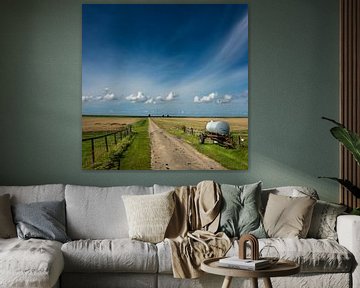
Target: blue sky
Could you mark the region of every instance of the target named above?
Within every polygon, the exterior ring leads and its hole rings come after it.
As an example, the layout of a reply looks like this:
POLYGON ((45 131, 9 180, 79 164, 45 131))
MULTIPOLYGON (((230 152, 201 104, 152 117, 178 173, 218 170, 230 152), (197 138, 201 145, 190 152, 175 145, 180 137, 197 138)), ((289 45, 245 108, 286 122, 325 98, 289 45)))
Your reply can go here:
POLYGON ((207 5, 183 5, 179 4, 161 5, 118 5, 83 4, 82 91, 82 113, 97 115, 144 115, 203 116, 248 116, 248 13, 246 4, 207 5))

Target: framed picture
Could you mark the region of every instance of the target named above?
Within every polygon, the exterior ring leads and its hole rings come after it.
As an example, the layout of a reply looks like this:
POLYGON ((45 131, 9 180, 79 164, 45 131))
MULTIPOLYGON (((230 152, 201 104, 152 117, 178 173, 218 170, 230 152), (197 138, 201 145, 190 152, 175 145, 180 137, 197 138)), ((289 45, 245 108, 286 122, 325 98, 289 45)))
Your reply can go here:
POLYGON ((82 4, 82 165, 82 169, 152 170, 248 170, 248 9, 247 4, 102 4, 82 4))

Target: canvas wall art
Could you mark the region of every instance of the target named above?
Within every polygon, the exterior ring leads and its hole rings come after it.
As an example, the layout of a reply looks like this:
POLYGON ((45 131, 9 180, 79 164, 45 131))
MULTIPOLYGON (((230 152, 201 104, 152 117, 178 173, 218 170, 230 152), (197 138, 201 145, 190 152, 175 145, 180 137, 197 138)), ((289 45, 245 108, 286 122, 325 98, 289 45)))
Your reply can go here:
POLYGON ((120 170, 248 170, 248 4, 203 4, 199 5, 177 4, 168 5, 130 4, 83 4, 82 11, 82 169, 120 170))

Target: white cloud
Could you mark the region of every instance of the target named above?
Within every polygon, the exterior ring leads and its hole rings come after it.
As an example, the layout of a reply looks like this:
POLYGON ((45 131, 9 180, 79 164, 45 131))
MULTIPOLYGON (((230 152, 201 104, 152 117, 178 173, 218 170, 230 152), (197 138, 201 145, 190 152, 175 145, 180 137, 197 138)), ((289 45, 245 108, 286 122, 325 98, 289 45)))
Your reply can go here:
POLYGON ((219 43, 223 44, 215 59, 216 63, 218 61, 223 63, 227 63, 231 62, 235 59, 238 59, 239 55, 239 51, 246 51, 247 46, 248 42, 248 18, 247 14, 244 18, 239 21, 225 38, 225 39, 219 43))
POLYGON ((102 100, 107 101, 117 100, 115 98, 115 97, 114 93, 109 93, 104 95, 102 100))
POLYGON ((144 95, 144 93, 140 91, 138 91, 136 95, 132 94, 126 97, 125 99, 134 103, 142 103, 147 101, 148 99, 148 97, 144 95))
POLYGON ((117 100, 114 93, 112 92, 111 91, 109 88, 105 88, 105 95, 97 97, 100 99, 98 100, 106 101, 110 101, 117 100))
POLYGON ((109 101, 118 100, 114 93, 108 88, 105 88, 105 92, 104 95, 94 96, 88 96, 84 95, 82 96, 82 100, 83 102, 100 101, 109 101))
POLYGON ((178 94, 172 91, 163 99, 166 101, 173 101, 177 96, 178 98, 178 94))
POLYGON ((156 104, 156 102, 154 98, 153 97, 149 97, 151 98, 147 98, 149 99, 145 101, 145 104, 156 104))
POLYGON ((194 103, 208 103, 213 102, 215 98, 217 95, 217 93, 213 92, 208 95, 206 96, 195 96, 194 99, 194 103))
POLYGON ((171 101, 175 100, 176 97, 178 97, 178 94, 172 91, 166 96, 160 96, 154 97, 150 96, 146 96, 143 92, 140 91, 136 93, 138 94, 132 94, 126 97, 125 98, 125 99, 134 103, 156 104, 160 101, 162 102, 165 101, 171 101))
POLYGON ((82 98, 82 102, 89 102, 94 100, 93 97, 94 96, 89 96, 83 95, 82 98))
POLYGON ((180 95, 178 94, 173 91, 171 91, 168 95, 164 97, 160 96, 158 96, 157 95, 156 100, 161 101, 173 101, 180 95))
POLYGON ((217 103, 220 104, 230 103, 231 102, 233 98, 232 95, 227 94, 225 95, 221 98, 217 99, 217 103))

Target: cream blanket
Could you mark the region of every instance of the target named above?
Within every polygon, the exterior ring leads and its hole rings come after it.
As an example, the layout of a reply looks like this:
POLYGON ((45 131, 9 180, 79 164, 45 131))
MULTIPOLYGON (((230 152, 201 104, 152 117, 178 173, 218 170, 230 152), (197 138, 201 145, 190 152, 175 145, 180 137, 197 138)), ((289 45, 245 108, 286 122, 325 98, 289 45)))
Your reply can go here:
POLYGON ((205 259, 224 256, 231 246, 231 240, 222 232, 216 233, 219 224, 221 204, 221 191, 219 185, 212 181, 202 181, 195 187, 186 186, 180 187, 175 190, 175 211, 166 231, 165 236, 170 245, 172 253, 172 262, 173 274, 175 278, 196 278, 201 276, 202 272, 200 269, 201 262, 205 259))

